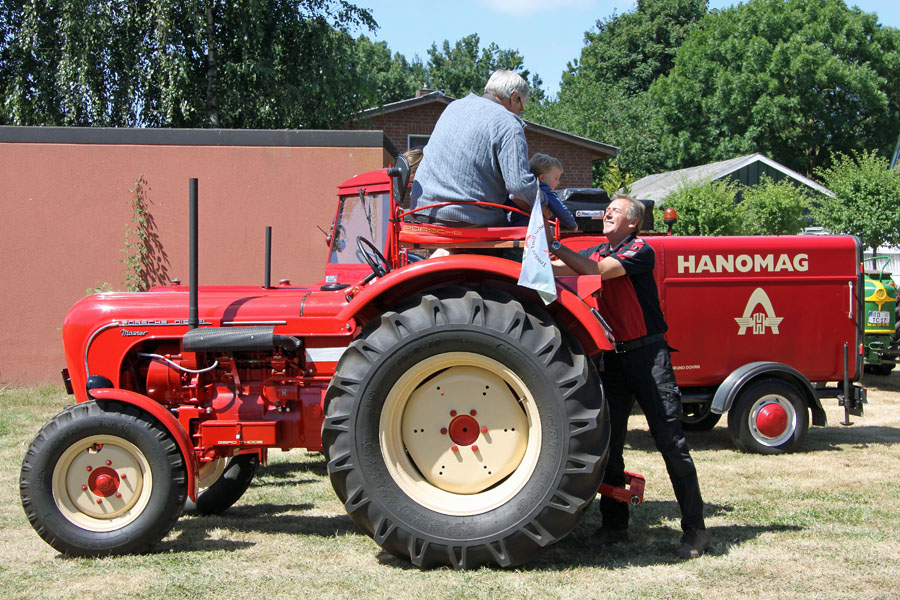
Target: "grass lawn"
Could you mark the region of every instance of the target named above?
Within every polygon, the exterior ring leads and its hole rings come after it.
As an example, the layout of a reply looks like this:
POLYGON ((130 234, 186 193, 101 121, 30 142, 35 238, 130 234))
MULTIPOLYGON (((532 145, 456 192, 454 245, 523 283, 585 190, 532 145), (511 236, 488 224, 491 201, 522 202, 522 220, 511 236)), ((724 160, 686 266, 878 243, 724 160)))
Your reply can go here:
POLYGON ((600 524, 596 505, 592 506, 573 534, 524 567, 513 570, 487 569, 463 573, 446 569, 420 571, 382 551, 371 539, 358 532, 329 487, 323 456, 302 451, 273 452, 244 497, 222 517, 183 516, 152 554, 99 559, 66 559, 41 540, 29 525, 19 502, 18 479, 23 454, 40 425, 72 399, 58 388, 0 389, 0 598, 268 599, 273 598, 672 598, 891 598, 900 598, 900 372, 887 377, 866 377, 870 397, 865 416, 850 428, 839 425, 843 413, 834 400, 824 400, 830 427, 810 429, 803 452, 780 456, 742 455, 731 446, 724 420, 710 432, 688 434, 707 507, 707 523, 715 546, 711 554, 695 561, 679 562, 673 557, 680 535, 677 506, 663 465, 640 416, 633 417, 626 457, 626 467, 647 477, 645 503, 633 510, 631 541, 599 554, 584 549, 583 540, 600 524))

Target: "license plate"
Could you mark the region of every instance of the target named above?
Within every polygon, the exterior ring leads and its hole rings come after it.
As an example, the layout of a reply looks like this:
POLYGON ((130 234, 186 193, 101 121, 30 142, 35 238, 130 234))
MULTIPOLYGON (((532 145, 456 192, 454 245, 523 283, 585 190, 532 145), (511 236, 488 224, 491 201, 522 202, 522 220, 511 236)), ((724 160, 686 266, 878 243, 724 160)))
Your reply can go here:
POLYGON ((890 325, 890 315, 888 311, 869 311, 868 316, 868 324, 873 325, 890 325))

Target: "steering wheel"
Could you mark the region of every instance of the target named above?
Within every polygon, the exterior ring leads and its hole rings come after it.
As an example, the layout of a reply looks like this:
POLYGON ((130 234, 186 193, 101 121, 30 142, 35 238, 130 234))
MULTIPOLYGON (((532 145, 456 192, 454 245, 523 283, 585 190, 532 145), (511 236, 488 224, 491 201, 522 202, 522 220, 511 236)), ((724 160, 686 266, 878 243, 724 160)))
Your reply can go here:
POLYGON ((375 277, 381 277, 391 271, 391 265, 376 246, 369 240, 361 236, 357 236, 357 245, 366 263, 372 270, 375 277))

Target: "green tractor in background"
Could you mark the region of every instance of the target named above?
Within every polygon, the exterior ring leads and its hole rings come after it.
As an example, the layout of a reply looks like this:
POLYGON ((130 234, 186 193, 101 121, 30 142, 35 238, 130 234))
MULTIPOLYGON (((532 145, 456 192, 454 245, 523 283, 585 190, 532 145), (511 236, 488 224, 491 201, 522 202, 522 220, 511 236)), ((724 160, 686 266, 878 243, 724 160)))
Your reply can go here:
POLYGON ((865 280, 865 300, 866 322, 864 344, 864 368, 866 372, 878 375, 889 375, 900 356, 900 337, 897 330, 897 287, 890 274, 885 272, 885 268, 890 262, 890 256, 874 256, 863 261, 870 264, 872 269, 864 268, 865 280))

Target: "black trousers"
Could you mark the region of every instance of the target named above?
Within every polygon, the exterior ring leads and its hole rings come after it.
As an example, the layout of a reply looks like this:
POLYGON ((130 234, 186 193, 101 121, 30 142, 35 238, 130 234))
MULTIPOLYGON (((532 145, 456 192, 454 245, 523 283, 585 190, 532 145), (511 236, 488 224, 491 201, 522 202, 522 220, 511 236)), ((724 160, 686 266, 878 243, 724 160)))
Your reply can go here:
MULTIPOLYGON (((682 514, 681 528, 705 529, 703 517, 703 504, 696 472, 680 422, 682 412, 680 394, 676 383, 667 342, 660 341, 620 354, 609 352, 604 354, 604 367, 600 374, 609 405, 611 425, 611 436, 608 462, 603 482, 622 487, 625 483, 623 454, 628 420, 636 398, 645 416, 657 448, 662 455, 682 514)), ((600 505, 604 528, 627 529, 629 517, 629 505, 603 495, 600 505)))

